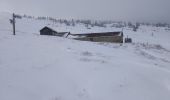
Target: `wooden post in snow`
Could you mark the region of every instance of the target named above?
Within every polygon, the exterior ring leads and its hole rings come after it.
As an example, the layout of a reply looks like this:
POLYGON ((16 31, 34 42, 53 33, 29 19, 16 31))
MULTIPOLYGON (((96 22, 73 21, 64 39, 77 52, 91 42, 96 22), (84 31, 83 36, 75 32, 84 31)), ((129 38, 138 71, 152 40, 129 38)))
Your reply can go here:
POLYGON ((15 14, 13 12, 13 20, 12 18, 13 22, 12 20, 13 28, 13 35, 17 35, 15 33, 15 14))

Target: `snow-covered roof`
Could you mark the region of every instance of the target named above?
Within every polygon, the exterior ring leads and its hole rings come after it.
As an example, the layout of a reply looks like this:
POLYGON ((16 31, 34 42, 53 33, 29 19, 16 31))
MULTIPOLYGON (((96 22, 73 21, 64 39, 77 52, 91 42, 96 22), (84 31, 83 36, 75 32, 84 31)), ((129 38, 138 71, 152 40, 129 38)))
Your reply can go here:
POLYGON ((71 26, 60 26, 62 25, 58 26, 54 26, 50 25, 46 27, 49 27, 58 32, 70 32, 72 34, 81 34, 92 33, 96 33, 111 32, 118 32, 122 31, 122 29, 107 27, 103 28, 99 27, 94 27, 90 29, 80 25, 75 27, 71 26))
POLYGON ((57 31, 57 29, 53 27, 52 27, 47 26, 43 27, 40 31, 46 28, 47 28, 58 33, 63 33, 64 34, 69 32, 62 31, 58 32, 60 31, 57 31))

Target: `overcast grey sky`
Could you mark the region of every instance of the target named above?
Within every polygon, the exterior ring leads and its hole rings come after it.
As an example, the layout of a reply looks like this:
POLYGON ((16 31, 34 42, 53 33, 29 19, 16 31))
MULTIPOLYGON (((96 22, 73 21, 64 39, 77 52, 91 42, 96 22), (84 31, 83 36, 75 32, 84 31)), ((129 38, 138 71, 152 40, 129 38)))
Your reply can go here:
POLYGON ((130 20, 135 21, 139 20, 152 21, 159 21, 170 22, 170 0, 0 0, 0 11, 3 12, 15 12, 21 14, 26 14, 38 16, 38 15, 43 16, 50 16, 60 18, 78 18, 82 19, 86 18, 91 19, 102 19, 123 20, 130 20))

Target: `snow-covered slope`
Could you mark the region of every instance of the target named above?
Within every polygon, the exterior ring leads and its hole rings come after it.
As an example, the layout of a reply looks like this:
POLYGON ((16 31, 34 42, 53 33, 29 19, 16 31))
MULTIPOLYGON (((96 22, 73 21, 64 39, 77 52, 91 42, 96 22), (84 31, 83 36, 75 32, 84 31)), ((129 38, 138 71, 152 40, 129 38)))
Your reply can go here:
MULTIPOLYGON (((16 36, 12 36, 12 27, 9 23, 9 14, 1 13, 0 16, 0 100, 115 100, 170 100, 170 47, 169 42, 170 32, 159 28, 149 27, 142 26, 138 32, 133 32, 126 28, 124 30, 125 37, 127 35, 133 39, 133 44, 126 44, 98 43, 78 41, 64 38, 49 36, 40 36, 38 31, 44 26, 49 24, 49 22, 35 20, 33 19, 22 19, 18 20, 16 25, 17 31, 16 36)), ((61 25, 57 25, 59 29, 79 32, 90 31, 80 26, 72 27, 68 27, 61 25)), ((93 28, 91 31, 99 30, 108 31, 116 29, 109 28, 93 28)))

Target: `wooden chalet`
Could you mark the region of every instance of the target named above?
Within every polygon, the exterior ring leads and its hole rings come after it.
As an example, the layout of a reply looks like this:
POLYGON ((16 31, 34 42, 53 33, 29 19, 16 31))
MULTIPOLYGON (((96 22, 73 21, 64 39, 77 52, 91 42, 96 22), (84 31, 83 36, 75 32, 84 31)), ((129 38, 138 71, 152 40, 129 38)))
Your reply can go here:
POLYGON ((77 34, 70 34, 70 35, 75 36, 77 37, 73 39, 85 41, 102 42, 112 42, 119 43, 123 43, 123 32, 102 32, 98 33, 91 33, 77 34))
POLYGON ((71 37, 72 39, 85 41, 100 42, 112 42, 119 43, 123 43, 123 32, 106 32, 92 33, 88 33, 76 34, 72 34, 69 32, 58 32, 55 30, 46 26, 40 30, 40 35, 49 35, 54 36, 65 37, 69 37, 69 38, 71 37))
POLYGON ((40 30, 40 35, 46 35, 57 36, 62 37, 70 32, 58 32, 55 30, 46 26, 40 30))

